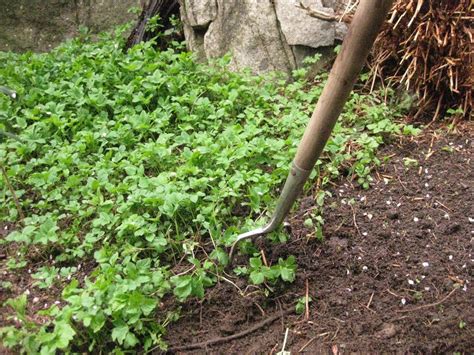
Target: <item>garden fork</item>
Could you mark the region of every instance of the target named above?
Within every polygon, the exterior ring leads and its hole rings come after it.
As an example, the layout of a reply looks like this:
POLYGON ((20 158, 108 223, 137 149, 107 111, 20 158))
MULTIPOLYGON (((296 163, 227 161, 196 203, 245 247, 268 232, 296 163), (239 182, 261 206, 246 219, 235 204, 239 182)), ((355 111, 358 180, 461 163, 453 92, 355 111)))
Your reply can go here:
POLYGON ((331 71, 329 77, 310 120, 306 128, 291 167, 286 181, 277 203, 275 210, 268 224, 263 227, 238 235, 231 247, 229 256, 231 265, 237 243, 245 239, 252 238, 272 232, 282 223, 302 190, 333 129, 346 101, 352 90, 372 46, 394 0, 361 0, 331 71))

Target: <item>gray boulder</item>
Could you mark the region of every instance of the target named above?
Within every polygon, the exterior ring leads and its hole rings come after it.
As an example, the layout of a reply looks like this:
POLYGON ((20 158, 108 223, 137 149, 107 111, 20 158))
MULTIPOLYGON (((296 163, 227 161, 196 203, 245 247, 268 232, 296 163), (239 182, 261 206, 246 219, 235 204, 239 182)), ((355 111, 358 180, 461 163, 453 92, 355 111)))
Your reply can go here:
POLYGON ((304 57, 318 53, 326 56, 333 51, 329 49, 344 37, 347 26, 335 20, 334 8, 339 8, 344 0, 189 0, 180 0, 182 21, 188 49, 194 52, 198 58, 203 61, 229 53, 232 55, 231 69, 249 68, 256 73, 279 71, 289 74, 295 69, 302 66, 304 57))
POLYGON ((218 57, 230 52, 232 56, 231 67, 235 69, 249 67, 256 72, 263 72, 275 70, 282 71, 288 71, 294 68, 294 60, 290 48, 282 36, 275 13, 275 9, 270 1, 264 1, 242 0, 238 1, 218 0, 218 11, 216 19, 211 22, 204 36, 204 51, 207 58, 218 57))
POLYGON ((181 15, 184 22, 195 29, 204 28, 208 27, 211 22, 216 19, 217 13, 217 4, 216 0, 183 0, 181 3, 181 15))
MULTIPOLYGON (((314 48, 333 45, 335 40, 335 28, 334 21, 327 21, 310 16, 307 10, 299 6, 300 0, 275 0, 275 4, 276 14, 281 26, 281 29, 285 37, 286 41, 289 45, 301 45, 314 48)), ((321 12, 330 16, 334 16, 334 10, 323 6, 320 0, 301 1, 303 7, 321 12)))

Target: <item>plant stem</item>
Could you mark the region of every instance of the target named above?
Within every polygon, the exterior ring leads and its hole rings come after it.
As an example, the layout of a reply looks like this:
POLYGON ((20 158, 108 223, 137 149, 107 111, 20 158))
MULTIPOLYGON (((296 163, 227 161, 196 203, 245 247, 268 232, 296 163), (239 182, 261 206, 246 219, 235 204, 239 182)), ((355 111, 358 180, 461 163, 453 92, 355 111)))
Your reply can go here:
POLYGON ((20 218, 20 222, 22 222, 23 221, 25 217, 21 208, 21 206, 18 199, 16 195, 16 193, 12 185, 11 184, 6 171, 3 165, 1 163, 0 165, 0 169, 4 178, 4 180, 11 193, 12 197, 14 201, 20 218))

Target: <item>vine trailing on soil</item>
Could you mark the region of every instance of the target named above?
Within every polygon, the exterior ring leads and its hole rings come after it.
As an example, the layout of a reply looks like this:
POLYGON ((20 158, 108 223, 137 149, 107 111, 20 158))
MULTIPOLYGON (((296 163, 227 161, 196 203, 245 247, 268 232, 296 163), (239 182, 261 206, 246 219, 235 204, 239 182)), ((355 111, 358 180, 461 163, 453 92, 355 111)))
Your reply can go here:
MULTIPOLYGON (((0 82, 16 90, 19 99, 12 101, 0 95, 0 112, 19 133, 20 140, 7 139, 0 145, 0 158, 25 215, 21 225, 14 197, 4 181, 0 186, 5 199, 0 214, 0 222, 16 223, 16 229, 0 241, 0 246, 9 255, 3 266, 8 272, 27 267, 32 269, 33 290, 42 288, 61 293, 61 301, 36 313, 43 321, 31 316, 31 296, 24 294, 11 298, 5 304, 12 316, 0 333, 4 346, 35 352, 53 353, 57 350, 90 351, 167 348, 162 338, 168 324, 179 317, 179 303, 191 297, 204 298, 205 289, 216 283, 227 261, 226 247, 238 233, 253 227, 255 216, 271 211, 305 125, 323 86, 326 75, 320 75, 309 84, 298 70, 294 82, 289 84, 277 75, 261 76, 231 72, 227 69, 228 57, 207 65, 199 64, 177 43, 165 51, 155 50, 151 42, 139 44, 126 53, 122 53, 123 39, 118 35, 104 35, 95 43, 83 35, 46 54, 26 54, 0 53, 0 82), (89 265, 92 270, 85 275, 80 272, 81 265, 89 265)), ((314 196, 322 207, 327 182, 341 174, 352 176, 364 187, 369 187, 371 167, 380 163, 375 153, 378 146, 392 134, 414 134, 415 128, 394 122, 400 114, 395 108, 385 105, 376 93, 370 96, 353 94, 312 176, 318 179, 320 191, 314 196)), ((237 270, 256 284, 294 281, 297 261, 291 256, 273 265, 263 265, 257 250, 248 244, 242 250, 250 255, 250 267, 237 270)), ((321 231, 323 219, 316 214, 313 221, 304 222, 321 231)), ((275 233, 276 240, 285 240, 285 233, 275 233)))

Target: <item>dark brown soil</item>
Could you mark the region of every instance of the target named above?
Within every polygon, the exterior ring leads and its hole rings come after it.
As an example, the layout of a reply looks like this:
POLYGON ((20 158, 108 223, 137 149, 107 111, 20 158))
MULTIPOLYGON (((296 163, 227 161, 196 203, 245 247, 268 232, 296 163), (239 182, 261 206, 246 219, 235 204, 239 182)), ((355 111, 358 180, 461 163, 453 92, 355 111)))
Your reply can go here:
MULTIPOLYGON (((27 259, 29 262, 26 267, 10 270, 8 266, 8 256, 16 255, 18 253, 25 253, 14 242, 6 247, 0 249, 0 282, 5 282, 9 283, 9 287, 5 287, 0 284, 0 306, 3 306, 5 301, 10 298, 14 298, 26 293, 28 297, 29 301, 27 305, 27 310, 28 319, 39 324, 47 323, 50 319, 48 317, 38 315, 39 311, 47 309, 53 304, 60 306, 65 305, 65 301, 61 302, 61 294, 63 289, 69 284, 68 280, 57 280, 49 288, 40 288, 35 285, 38 280, 32 276, 43 266, 58 266, 51 256, 40 254, 34 255, 35 250, 30 250, 27 259)), ((79 264, 75 265, 78 269, 75 273, 75 277, 79 282, 82 285, 87 275, 89 275, 95 267, 95 262, 93 259, 84 261, 79 264)), ((12 319, 12 311, 7 307, 0 307, 0 326, 13 324, 20 325, 12 319)), ((0 223, 0 239, 15 229, 14 224, 4 223, 0 223)), ((7 350, 2 349, 0 343, 0 354, 7 350)))
MULTIPOLYGON (((331 187, 332 198, 326 200, 324 235, 323 244, 312 237, 313 231, 303 225, 315 206, 311 195, 302 199, 300 207, 290 220, 290 242, 273 246, 264 240, 258 241, 269 263, 275 263, 279 257, 296 256, 298 264, 298 276, 294 283, 274 286, 268 297, 263 293, 269 289, 248 285, 248 280, 225 274, 216 286, 207 290, 205 299, 201 301, 191 300, 182 305, 180 321, 170 325, 166 340, 172 349, 220 338, 218 343, 176 353, 276 353, 281 350, 286 328, 289 329, 285 350, 293 352, 323 353, 372 352, 474 352, 474 304, 472 291, 474 231, 474 131, 472 125, 461 128, 456 134, 430 130, 415 139, 395 142, 383 149, 379 156, 390 158, 373 175, 372 189, 364 190, 343 179, 331 187), (312 302, 308 305, 309 316, 294 314, 294 302, 306 294, 306 283, 312 302)), ((60 300, 62 285, 42 290, 34 287, 31 275, 41 266, 50 263, 46 255, 19 272, 9 271, 5 264, 15 247, 11 245, 8 250, 0 250, 1 281, 11 281, 11 288, 0 290, 0 304, 30 289, 28 314, 38 323, 45 321, 36 312, 60 300)), ((95 267, 92 260, 81 268, 81 280, 95 267)), ((0 237, 9 233, 14 226, 4 223, 0 228, 0 237)), ((11 323, 4 308, 0 315, 0 324, 11 323)), ((244 256, 236 260, 245 266, 248 261, 244 256)), ((0 347, 0 354, 7 350, 0 347)))
POLYGON ((414 140, 390 144, 380 154, 391 158, 375 174, 371 190, 363 190, 344 179, 331 189, 332 197, 327 203, 323 244, 306 236, 311 232, 302 224, 314 206, 312 197, 303 198, 300 209, 291 221, 292 240, 284 245, 264 245, 264 252, 269 263, 273 263, 283 256, 296 255, 298 263, 298 277, 294 283, 275 290, 268 299, 257 288, 247 287, 241 294, 236 287, 245 287, 247 281, 225 276, 236 285, 224 280, 208 291, 204 302, 191 301, 183 305, 181 319, 170 327, 166 340, 171 348, 233 335, 256 326, 262 321, 291 307, 296 299, 305 295, 306 283, 312 301, 309 305, 309 318, 294 313, 281 317, 243 337, 188 351, 196 353, 275 353, 281 350, 286 328, 290 329, 285 350, 295 353, 342 352, 474 352, 474 300, 472 291, 474 231, 474 142, 472 126, 462 128, 456 134, 430 130, 414 140))

